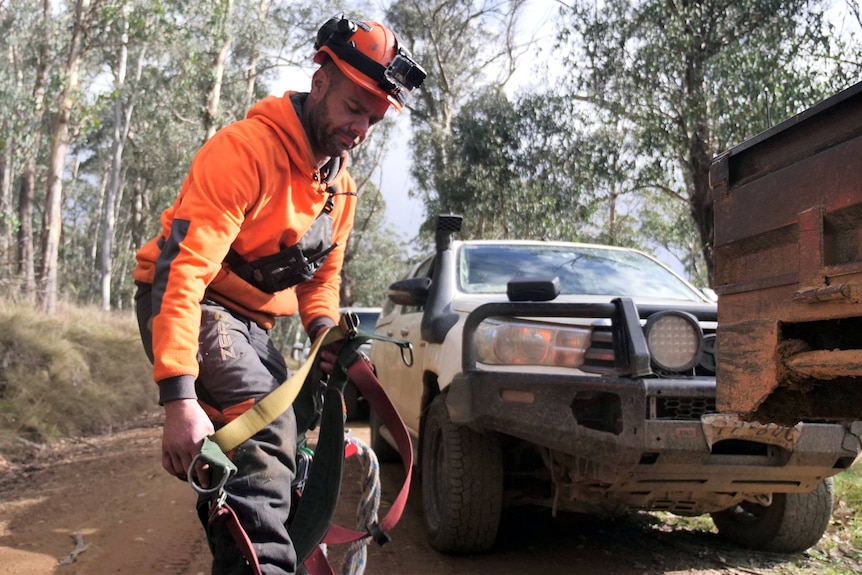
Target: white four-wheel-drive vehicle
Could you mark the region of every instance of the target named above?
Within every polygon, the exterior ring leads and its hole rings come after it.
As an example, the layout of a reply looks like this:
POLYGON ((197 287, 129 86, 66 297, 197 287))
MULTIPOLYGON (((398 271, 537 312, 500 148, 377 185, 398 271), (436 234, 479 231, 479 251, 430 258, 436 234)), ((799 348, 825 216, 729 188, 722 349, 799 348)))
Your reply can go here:
MULTIPOLYGON (((662 510, 684 515, 711 514, 720 533, 742 545, 787 553, 806 549, 819 541, 832 516, 832 476, 852 465, 860 450, 860 424, 822 424, 805 421, 791 427, 743 422, 734 416, 715 413, 716 303, 652 258, 632 249, 570 243, 529 241, 455 241, 452 235, 460 229, 460 216, 439 216, 435 252, 392 286, 375 332, 412 342, 412 357, 395 346, 372 344, 371 357, 381 382, 404 419, 418 449, 424 516, 431 545, 443 552, 478 552, 492 547, 503 507, 525 503, 557 510, 618 514, 633 509, 662 510)), ((371 413, 372 444, 382 461, 395 456, 387 431, 371 413)))

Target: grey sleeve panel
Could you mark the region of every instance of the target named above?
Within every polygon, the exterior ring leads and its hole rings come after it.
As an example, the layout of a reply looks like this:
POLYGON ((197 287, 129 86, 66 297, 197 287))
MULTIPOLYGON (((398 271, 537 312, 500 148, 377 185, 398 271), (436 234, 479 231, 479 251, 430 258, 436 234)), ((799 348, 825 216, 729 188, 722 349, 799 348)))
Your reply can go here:
POLYGON ((307 332, 312 343, 315 341, 319 333, 325 328, 332 327, 336 325, 329 317, 321 316, 320 317, 313 319, 309 324, 307 332))
POLYGON ((185 238, 188 232, 190 222, 186 220, 175 219, 172 223, 170 236, 165 240, 160 242, 161 251, 156 263, 154 279, 152 289, 152 315, 154 316, 160 313, 162 301, 168 281, 171 265, 176 258, 179 252, 179 247, 181 243, 185 238))
POLYGON ((175 377, 167 378, 158 382, 159 392, 159 404, 163 405, 168 402, 181 399, 197 399, 197 394, 195 390, 195 378, 190 375, 181 375, 175 377))

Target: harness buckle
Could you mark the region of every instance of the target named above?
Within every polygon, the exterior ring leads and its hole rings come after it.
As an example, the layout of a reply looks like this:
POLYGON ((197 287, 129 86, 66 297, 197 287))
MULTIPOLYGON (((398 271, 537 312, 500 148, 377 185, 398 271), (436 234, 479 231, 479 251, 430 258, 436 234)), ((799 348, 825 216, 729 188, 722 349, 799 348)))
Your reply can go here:
POLYGON ((357 334, 360 320, 357 314, 350 312, 342 314, 339 322, 339 326, 344 335, 347 340, 353 339, 357 334))
POLYGON ((314 453, 310 448, 304 446, 298 448, 297 453, 296 462, 297 468, 295 477, 293 483, 293 487, 301 494, 304 490, 306 484, 314 453))
POLYGON ((388 532, 383 531, 380 527, 379 522, 375 522, 368 526, 368 531, 371 536, 378 545, 383 546, 387 543, 391 541, 391 537, 388 532))

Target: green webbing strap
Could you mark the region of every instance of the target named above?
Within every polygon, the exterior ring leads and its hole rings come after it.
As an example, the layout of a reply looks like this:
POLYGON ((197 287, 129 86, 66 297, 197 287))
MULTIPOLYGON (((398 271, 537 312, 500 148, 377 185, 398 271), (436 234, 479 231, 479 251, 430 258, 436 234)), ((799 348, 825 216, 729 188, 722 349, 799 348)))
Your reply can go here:
MULTIPOLYGON (((225 454, 257 433, 290 407, 302 389, 317 361, 320 349, 329 343, 345 340, 324 390, 324 402, 316 455, 312 460, 304 492, 306 496, 300 499, 290 529, 299 560, 303 562, 320 543, 332 522, 341 482, 344 454, 344 423, 342 407, 342 391, 348 379, 347 370, 359 357, 358 346, 372 338, 398 344, 405 364, 412 365, 412 348, 409 342, 375 334, 357 331, 355 320, 347 320, 343 317, 340 325, 329 329, 314 344, 305 363, 287 380, 251 408, 204 440, 202 451, 192 462, 188 474, 193 488, 202 496, 215 497, 217 508, 223 506, 226 495, 223 489, 224 483, 238 470, 225 454), (214 487, 205 489, 199 485, 193 472, 196 463, 199 459, 210 465, 214 487), (405 355, 405 350, 409 350, 409 362, 405 355)), ((247 559, 254 558, 254 550, 234 516, 237 527, 247 544, 243 551, 247 559)))
POLYGON ((344 335, 340 329, 336 327, 327 329, 324 335, 315 342, 311 349, 307 360, 291 377, 241 415, 214 433, 210 438, 216 444, 225 452, 229 452, 264 428, 290 407, 298 394, 316 360, 320 348, 330 343, 343 339, 344 335))
POLYGON ((339 388, 330 386, 326 390, 318 440, 303 491, 296 506, 293 518, 289 526, 289 533, 299 562, 304 562, 321 542, 332 523, 342 480, 344 457, 344 423, 342 407, 342 396, 339 388))
MULTIPOLYGON (((262 429, 285 411, 293 403, 316 362, 320 348, 331 343, 346 338, 342 328, 335 326, 328 329, 313 345, 306 360, 296 373, 247 411, 215 432, 209 439, 216 444, 226 453, 235 448, 262 429)), ((412 364, 412 348, 403 340, 372 333, 357 331, 353 339, 355 346, 345 346, 344 352, 356 355, 355 349, 363 341, 374 339, 397 344, 402 350, 402 357, 407 364, 412 364), (404 356, 404 349, 410 350, 410 361, 404 356)), ((344 365, 349 365, 355 358, 351 357, 344 365)), ((340 362, 346 359, 339 356, 340 362)))
POLYGON ((227 456, 221 448, 209 438, 205 437, 200 454, 196 455, 189 467, 187 477, 194 490, 200 495, 206 496, 221 495, 222 488, 228 479, 237 472, 237 467, 227 456), (200 485, 195 472, 195 466, 199 459, 210 466, 210 475, 211 487, 205 488, 200 485))

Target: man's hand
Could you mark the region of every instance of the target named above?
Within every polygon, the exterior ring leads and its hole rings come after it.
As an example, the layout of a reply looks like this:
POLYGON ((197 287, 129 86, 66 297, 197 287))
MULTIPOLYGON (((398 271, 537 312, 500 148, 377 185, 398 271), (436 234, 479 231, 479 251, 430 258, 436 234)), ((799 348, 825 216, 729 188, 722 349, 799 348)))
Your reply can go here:
MULTIPOLYGON (((204 439, 215 431, 212 423, 195 399, 181 399, 165 403, 165 421, 162 442, 162 463, 165 471, 184 480, 192 460, 201 450, 204 439)), ((198 482, 204 488, 209 487, 209 475, 205 465, 201 462, 195 471, 198 482)))
POLYGON ((322 347, 319 352, 320 356, 320 369, 327 375, 331 375, 338 356, 344 344, 344 340, 338 340, 322 347))

